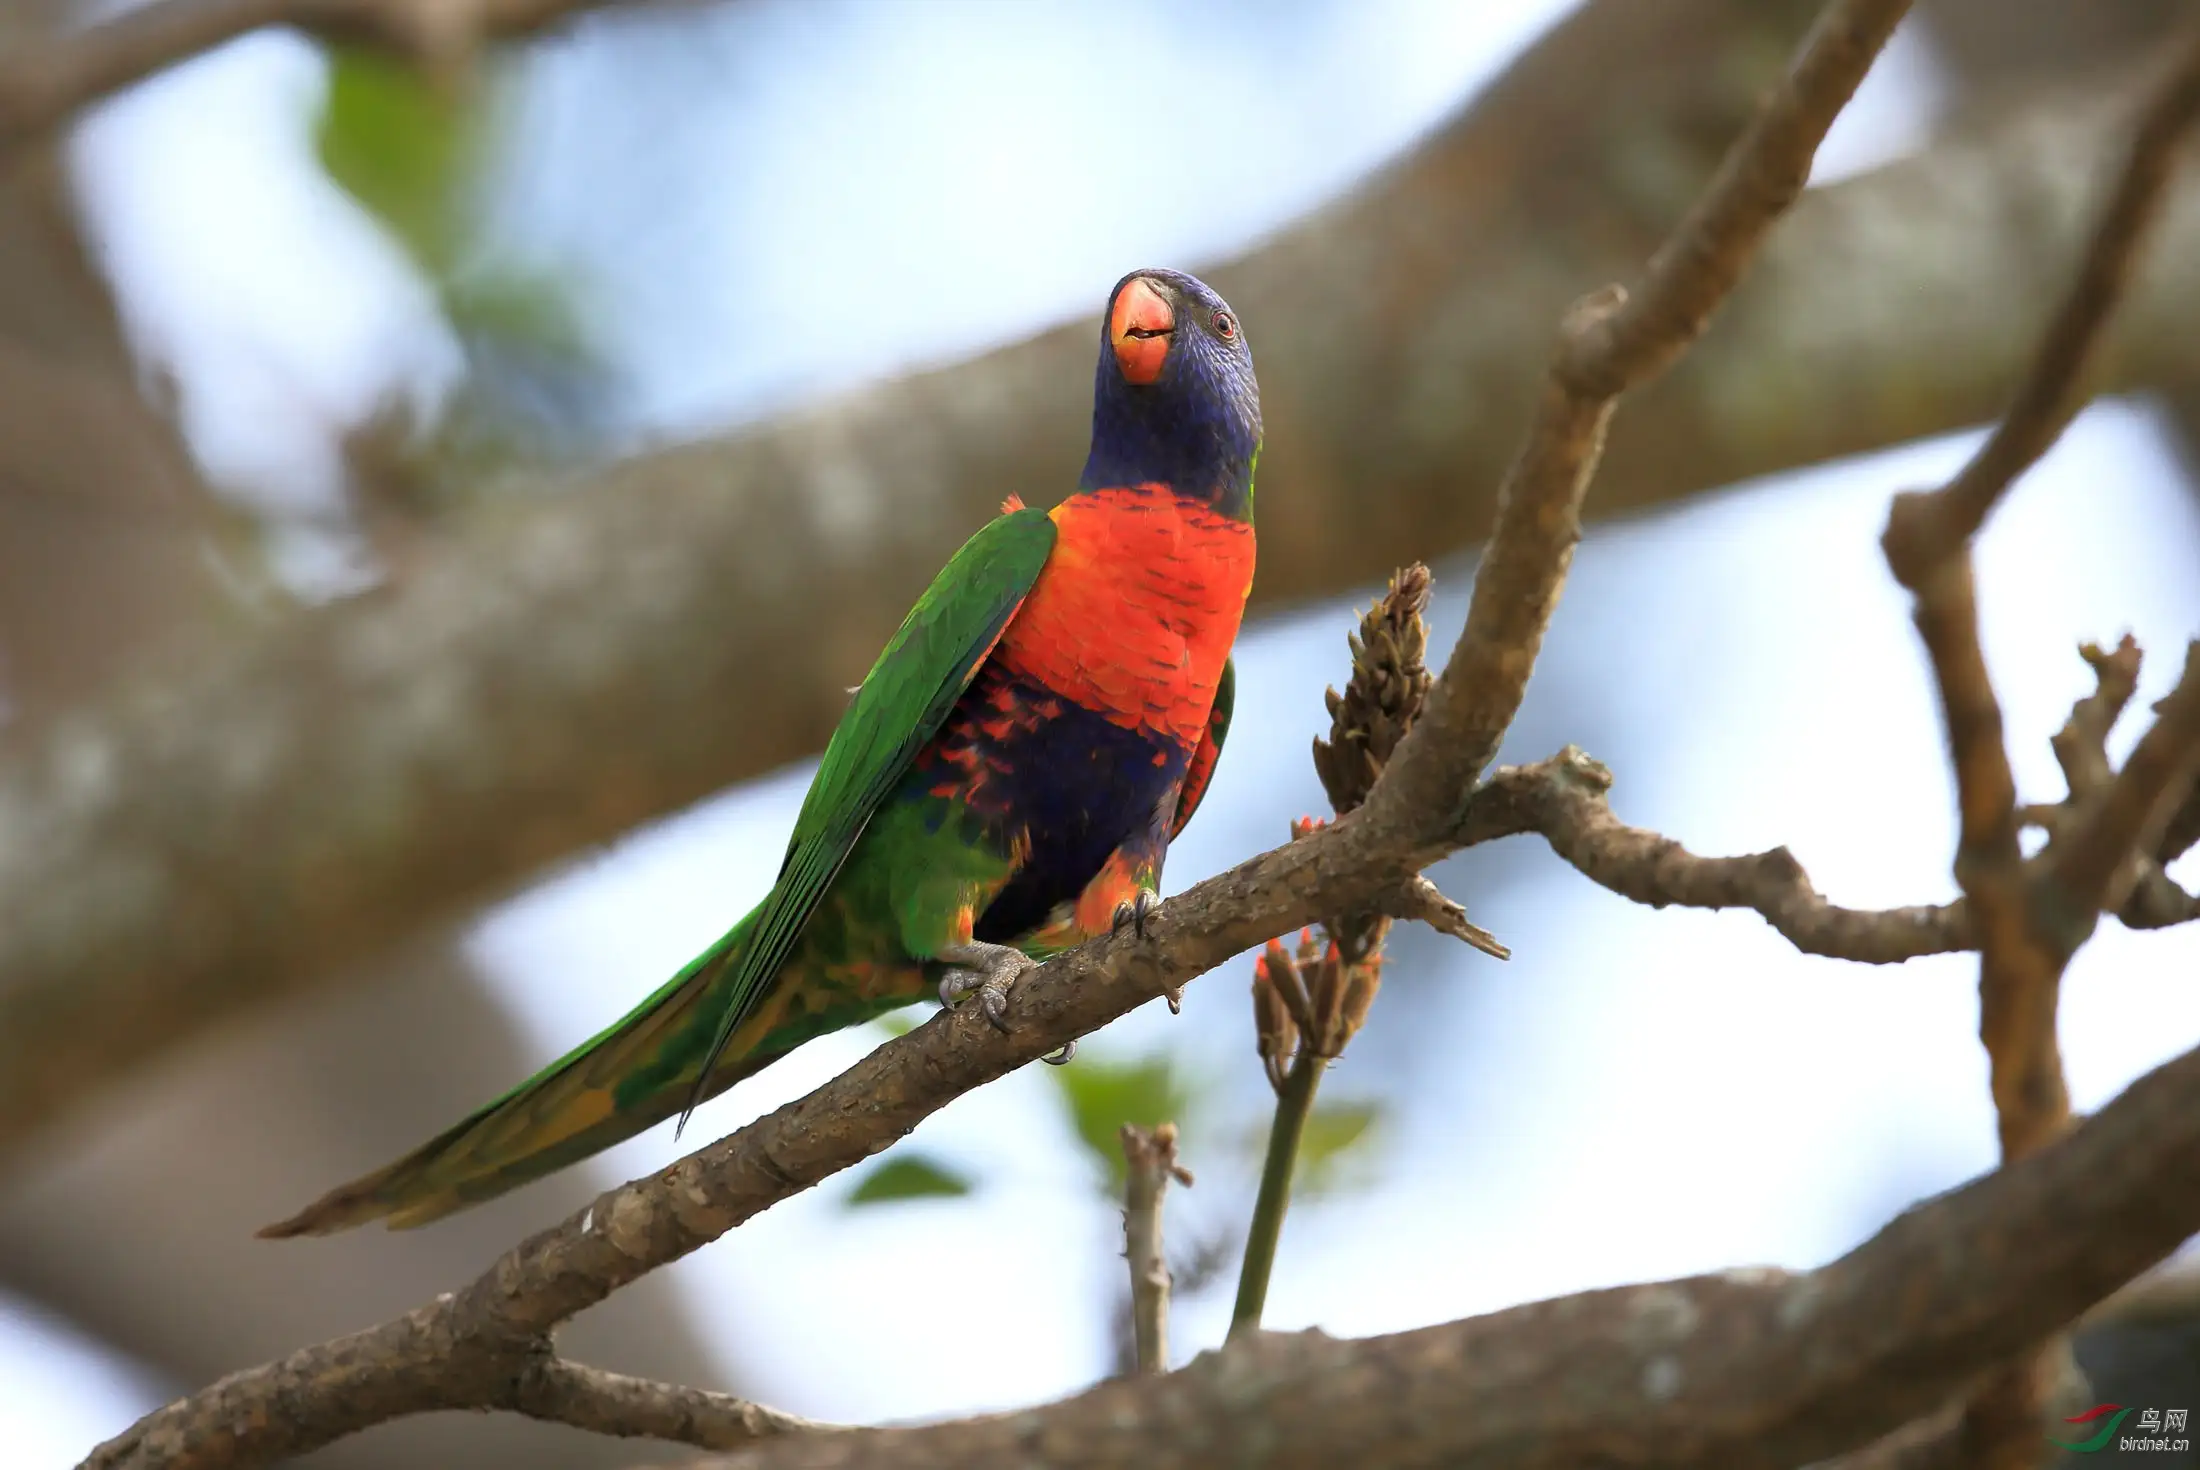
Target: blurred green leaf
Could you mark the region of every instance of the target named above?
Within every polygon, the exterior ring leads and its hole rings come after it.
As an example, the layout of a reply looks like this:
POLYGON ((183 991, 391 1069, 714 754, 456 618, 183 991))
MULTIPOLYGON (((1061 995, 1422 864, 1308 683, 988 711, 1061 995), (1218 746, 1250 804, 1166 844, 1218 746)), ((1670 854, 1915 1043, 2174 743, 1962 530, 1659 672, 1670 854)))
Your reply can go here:
POLYGON ((972 1193, 973 1183, 958 1172, 920 1154, 897 1154, 870 1170, 844 1202, 849 1209, 866 1206, 922 1198, 961 1197, 972 1193))
POLYGON ((418 70, 385 56, 352 47, 331 49, 328 91, 316 132, 317 153, 330 176, 396 234, 430 276, 443 283, 456 262, 465 189, 477 158, 480 123, 458 95, 430 85, 418 70))
POLYGON ((1386 1115, 1382 1102, 1361 1099, 1318 1103, 1308 1117, 1301 1137, 1294 1192, 1304 1198, 1328 1194, 1364 1183, 1367 1143, 1379 1132, 1386 1115))
POLYGON ((540 354, 588 362, 596 349, 581 324, 574 306, 574 287, 563 278, 545 272, 525 273, 508 268, 492 272, 467 271, 451 282, 444 294, 444 307, 453 325, 462 335, 478 334, 529 347, 540 354))
POLYGON ((1118 1131, 1125 1122, 1150 1127, 1169 1120, 1183 1124, 1192 1099, 1190 1087, 1176 1074, 1169 1058, 1160 1055, 1122 1064, 1083 1056, 1069 1066, 1054 1069, 1052 1076, 1063 1093, 1080 1140, 1106 1167, 1110 1194, 1120 1196, 1126 1177, 1118 1131))

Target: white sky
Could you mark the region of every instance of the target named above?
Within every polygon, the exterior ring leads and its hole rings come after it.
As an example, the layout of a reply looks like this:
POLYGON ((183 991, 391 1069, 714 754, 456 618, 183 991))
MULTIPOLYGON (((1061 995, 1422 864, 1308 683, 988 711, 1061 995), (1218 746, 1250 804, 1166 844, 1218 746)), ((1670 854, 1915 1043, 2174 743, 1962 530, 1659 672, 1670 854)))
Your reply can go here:
MULTIPOLYGON (((498 223, 508 245, 586 280, 641 431, 672 431, 1006 338, 1078 309, 1130 263, 1205 259, 1258 237, 1412 138, 1562 7, 1411 0, 1301 5, 1266 31, 1227 6, 1197 7, 1172 23, 1188 52, 1212 51, 1211 102, 1188 119, 1174 87, 1105 63, 1124 28, 1157 25, 1161 7, 831 4, 752 0, 702 27, 596 25, 537 63, 498 223), (1136 210, 1103 184, 1118 165, 1191 131, 1204 168, 1141 173, 1136 210), (993 285, 944 322, 926 285, 950 265, 993 285)), ((1272 1299, 1271 1324, 1377 1332, 1579 1287, 1758 1261, 1805 1266, 1840 1251, 1909 1200, 1985 1167, 1992 1142, 1970 983, 1959 959, 1875 971, 1798 958, 1751 915, 1655 914, 1601 893, 1532 845, 1513 846, 1514 880, 1467 904, 1519 950, 1511 965, 1445 954, 1409 1029, 1460 1037, 1456 1049, 1407 1036, 1407 1010, 1380 1007, 1360 1053, 1413 1067, 1414 1104, 1376 1151, 1373 1189, 1295 1211, 1272 1299)), ((1590 534, 1550 644, 1625 720, 1619 812, 1717 853, 1789 842, 1829 894, 1857 905, 1946 897, 1951 801, 1928 683, 1875 543, 1888 494, 1951 469, 1969 442, 1953 439, 1745 489, 1590 534)), ((82 187, 145 355, 180 379, 188 427, 207 466, 255 504, 295 512, 341 506, 331 436, 392 391, 431 395, 450 378, 453 349, 397 253, 315 170, 304 131, 321 72, 301 43, 265 35, 136 90, 79 130, 82 187)), ((844 1213, 845 1179, 797 1198, 675 1269, 759 1394, 795 1412, 856 1420, 946 1414, 1063 1394, 1102 1372, 1118 1230, 1038 1068, 954 1104, 918 1140, 984 1181, 973 1199, 844 1213), (880 1314, 880 1293, 915 1291, 982 1239, 996 1284, 980 1313, 880 1314), (988 1374, 909 1374, 910 1362, 982 1362, 988 1374)), ((1990 532, 1981 561, 1988 640, 2026 793, 2060 793, 2046 743, 2085 676, 2072 645, 2132 628, 2155 655, 2147 689, 2158 692, 2200 615, 2190 552, 2200 530, 2153 422, 2115 404, 2090 413, 1990 532)), ((807 767, 729 793, 590 859, 485 917, 470 941, 547 1056, 591 1032, 720 931, 768 882, 807 767)), ((1174 890, 1276 839, 1313 790, 1304 750, 1342 651, 1343 603, 1261 624, 1241 644, 1241 716, 1210 802, 1171 859, 1174 890)), ((2080 1107, 2200 1038, 2200 932, 2133 938, 2109 924, 2072 970, 2063 1030, 2080 1107)), ((152 1401, 146 1383, 54 1325, 0 1305, 0 1443, 36 1446, 31 1463, 70 1458, 152 1401)), ((1140 1012, 1088 1046, 1102 1056, 1159 1047, 1252 1076, 1241 960, 1195 986, 1184 1018, 1140 1012)), ((1892 53, 1829 145, 1822 176, 1866 166, 1911 144, 1937 104, 1929 54, 1910 44, 1892 53)), ((822 1040, 707 1110, 719 1130, 814 1086, 876 1041, 868 1031, 822 1040)), ((564 1182, 555 1207, 673 1155, 661 1129, 564 1182)), ((1176 1199, 1193 1222, 1218 1223, 1243 1207, 1229 1164, 1209 1172, 1196 1133, 1186 1143, 1202 1187, 1176 1199)), ((1228 1288, 1179 1305, 1180 1354, 1220 1341, 1228 1288)), ((1385 1067, 1346 1057, 1331 1090, 1365 1089, 1385 1067)), ((300 537, 299 565, 342 555, 341 537, 300 537)))

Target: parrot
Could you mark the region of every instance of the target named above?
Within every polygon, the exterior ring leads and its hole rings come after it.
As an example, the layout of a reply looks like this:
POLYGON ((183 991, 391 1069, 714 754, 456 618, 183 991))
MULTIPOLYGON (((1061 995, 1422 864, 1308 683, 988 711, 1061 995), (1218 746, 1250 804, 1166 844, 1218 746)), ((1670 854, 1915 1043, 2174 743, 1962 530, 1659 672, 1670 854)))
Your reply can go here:
POLYGON ((934 578, 849 699, 806 794, 774 885, 752 911, 622 1019, 406 1155, 259 1231, 266 1239, 329 1234, 381 1219, 392 1229, 420 1226, 569 1166, 713 1096, 810 1040, 935 995, 946 1005, 971 1004, 1005 1032, 1013 984, 1046 957, 1127 926, 1143 939, 1168 848, 1202 802, 1229 729, 1236 686, 1232 653, 1254 574, 1253 482, 1263 430, 1252 357, 1236 313, 1203 281, 1170 269, 1140 269, 1116 283, 1102 313, 1089 453, 1075 491, 1045 512, 1011 496, 934 578))

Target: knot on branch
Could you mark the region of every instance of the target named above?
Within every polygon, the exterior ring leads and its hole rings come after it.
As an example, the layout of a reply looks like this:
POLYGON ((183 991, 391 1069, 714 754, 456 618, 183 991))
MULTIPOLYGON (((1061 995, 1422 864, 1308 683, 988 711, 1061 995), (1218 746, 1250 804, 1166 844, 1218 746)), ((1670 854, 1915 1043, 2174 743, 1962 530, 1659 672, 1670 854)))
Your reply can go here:
POLYGON ((1615 281, 1576 299, 1561 319, 1556 373, 1566 387, 1587 400, 1605 400, 1617 397, 1629 384, 1619 357, 1613 323, 1629 302, 1629 292, 1615 281))
POLYGON ((1577 746, 1568 743, 1546 764, 1554 779, 1598 795, 1607 794, 1612 788, 1616 779, 1609 767, 1577 746))

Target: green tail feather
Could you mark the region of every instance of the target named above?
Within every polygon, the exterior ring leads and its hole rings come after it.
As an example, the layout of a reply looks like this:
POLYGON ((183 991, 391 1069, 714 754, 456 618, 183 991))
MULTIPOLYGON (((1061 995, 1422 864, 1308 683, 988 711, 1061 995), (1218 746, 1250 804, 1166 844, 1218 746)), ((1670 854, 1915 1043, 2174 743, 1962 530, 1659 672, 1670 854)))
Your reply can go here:
MULTIPOLYGON (((419 1226, 573 1164, 680 1111, 693 1094, 700 1062, 724 1011, 736 958, 753 927, 753 913, 623 1018, 516 1087, 392 1164, 335 1189, 296 1215, 259 1230, 264 1239, 335 1233, 386 1216, 392 1229, 419 1226)), ((776 1057, 783 1048, 757 1049, 745 1055, 727 1055, 714 1068, 705 1095, 715 1095, 776 1057)))

